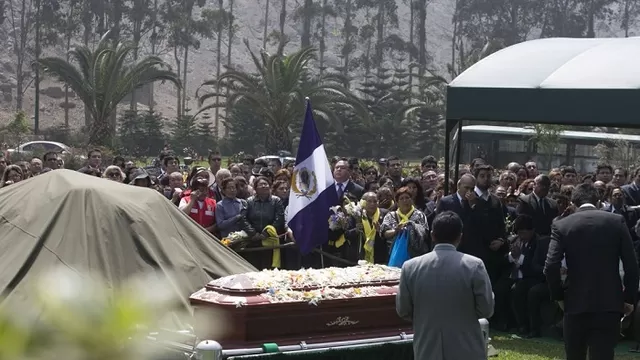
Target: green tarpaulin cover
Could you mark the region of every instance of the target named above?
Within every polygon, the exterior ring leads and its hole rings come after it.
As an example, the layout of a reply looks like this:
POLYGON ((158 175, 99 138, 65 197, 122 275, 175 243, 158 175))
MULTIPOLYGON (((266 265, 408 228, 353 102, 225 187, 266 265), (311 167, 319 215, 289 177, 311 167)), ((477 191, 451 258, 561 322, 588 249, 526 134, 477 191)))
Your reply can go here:
POLYGON ((69 170, 55 170, 0 189, 0 288, 4 297, 0 304, 29 301, 30 285, 38 275, 59 266, 65 266, 83 273, 94 273, 106 279, 109 286, 115 287, 131 277, 148 273, 159 273, 170 276, 173 289, 186 304, 189 295, 202 287, 213 278, 257 270, 246 261, 223 245, 158 192, 151 189, 122 184, 69 170))

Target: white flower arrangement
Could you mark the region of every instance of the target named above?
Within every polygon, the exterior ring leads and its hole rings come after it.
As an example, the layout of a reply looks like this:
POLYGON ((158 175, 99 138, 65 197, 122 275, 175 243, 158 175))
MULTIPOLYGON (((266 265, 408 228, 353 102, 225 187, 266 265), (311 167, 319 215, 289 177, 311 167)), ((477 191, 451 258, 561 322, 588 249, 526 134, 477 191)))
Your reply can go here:
POLYGON ((339 229, 345 230, 348 228, 349 220, 348 216, 343 211, 342 207, 338 206, 334 206, 330 208, 331 212, 328 221, 330 230, 341 230, 339 229))
POLYGON ((344 209, 347 214, 357 219, 362 217, 362 208, 357 203, 353 202, 350 202, 344 206, 344 209))
POLYGON ((221 240, 222 243, 227 246, 230 246, 234 244, 245 240, 248 239, 248 235, 245 231, 241 230, 241 231, 232 232, 226 237, 221 240))

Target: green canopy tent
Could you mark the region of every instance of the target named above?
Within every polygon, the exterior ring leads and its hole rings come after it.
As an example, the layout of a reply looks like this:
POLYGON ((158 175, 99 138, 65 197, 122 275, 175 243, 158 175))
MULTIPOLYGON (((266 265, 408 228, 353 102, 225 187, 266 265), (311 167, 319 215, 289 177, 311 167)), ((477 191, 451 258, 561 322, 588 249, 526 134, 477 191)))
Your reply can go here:
MULTIPOLYGON (((528 41, 505 48, 479 61, 454 79, 447 87, 447 111, 445 147, 445 169, 449 169, 453 158, 455 166, 453 177, 458 178, 458 165, 460 161, 463 121, 496 121, 590 126, 640 127, 640 66, 636 63, 640 55, 640 37, 627 38, 609 38, 589 39, 553 38, 528 41), (451 140, 456 129, 458 134, 455 155, 450 154, 451 140)), ((449 171, 445 171, 445 185, 448 191, 449 171)))
POLYGON ((12 306, 32 299, 31 287, 41 274, 61 265, 78 272, 96 275, 105 280, 109 288, 116 288, 135 276, 148 275, 159 275, 169 280, 174 294, 188 310, 188 297, 214 278, 257 270, 253 266, 220 242, 155 190, 123 184, 69 170, 55 170, 0 189, 0 289, 3 297, 0 301, 0 306, 12 306))

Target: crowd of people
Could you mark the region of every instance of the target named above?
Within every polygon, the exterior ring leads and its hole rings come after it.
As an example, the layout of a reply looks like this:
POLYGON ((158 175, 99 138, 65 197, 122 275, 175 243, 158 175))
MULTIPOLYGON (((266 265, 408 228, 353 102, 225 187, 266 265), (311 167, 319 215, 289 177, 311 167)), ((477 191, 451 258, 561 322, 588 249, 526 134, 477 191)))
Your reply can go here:
MULTIPOLYGON (((636 230, 640 215, 640 168, 630 178, 627 169, 600 164, 595 174, 579 174, 570 166, 550 170, 546 175, 539 172, 537 163, 531 161, 524 164, 510 163, 503 169, 497 169, 479 158, 460 168, 457 184, 451 180, 445 194, 445 176, 435 157, 426 155, 418 166, 407 168, 403 160, 393 155, 365 167, 358 159, 337 157, 329 159, 334 175, 336 190, 342 202, 359 204, 362 211, 343 227, 329 230, 327 242, 320 251, 303 256, 296 249, 294 236, 285 224, 294 164, 275 157, 267 161, 247 156, 240 162, 224 165, 221 153, 211 152, 207 158, 208 166, 194 166, 186 173, 177 156, 167 149, 160 156, 161 169, 157 177, 118 156, 111 165, 103 167, 102 151, 96 149, 88 153, 86 166, 80 169, 82 173, 136 186, 154 188, 199 224, 222 240, 240 232, 246 237, 233 248, 258 269, 274 268, 297 269, 304 267, 351 266, 362 260, 386 265, 397 234, 406 229, 409 236, 407 253, 415 258, 432 250, 430 231, 432 221, 437 214, 446 211, 455 212, 464 222, 464 232, 458 251, 480 258, 486 266, 495 296, 495 311, 490 324, 499 330, 516 329, 524 336, 533 337, 541 336, 544 319, 540 310, 547 304, 553 307, 543 271, 548 250, 552 223, 573 213, 576 209, 571 203, 572 191, 581 183, 591 183, 598 191, 597 209, 622 215, 635 245, 640 244, 636 230)), ((58 153, 47 153, 41 158, 9 164, 7 158, 0 156, 0 188, 64 166, 63 158, 58 153)), ((560 309, 556 309, 555 321, 559 320, 560 309)), ((567 269, 563 265, 562 274, 566 277, 567 269)), ((547 325, 555 325, 552 318, 547 325)))

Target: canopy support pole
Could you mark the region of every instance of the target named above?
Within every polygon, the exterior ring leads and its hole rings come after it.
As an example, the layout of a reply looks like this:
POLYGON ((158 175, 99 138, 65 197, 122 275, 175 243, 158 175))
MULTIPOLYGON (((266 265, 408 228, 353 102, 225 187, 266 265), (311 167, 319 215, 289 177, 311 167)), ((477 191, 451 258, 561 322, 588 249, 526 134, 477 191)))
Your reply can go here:
POLYGON ((457 131, 458 137, 457 137, 455 157, 454 168, 454 185, 455 187, 459 179, 459 168, 461 156, 462 144, 462 125, 463 121, 459 120, 457 123, 457 131))
POLYGON ((447 119, 445 125, 445 154, 444 158, 445 162, 445 179, 444 188, 445 196, 448 195, 450 190, 449 185, 449 180, 451 177, 451 166, 454 166, 453 172, 454 182, 454 187, 459 178, 459 167, 461 155, 462 143, 462 120, 447 119), (456 146, 452 159, 451 152, 451 141, 456 132, 453 131, 457 128, 457 141, 455 145, 456 146))

